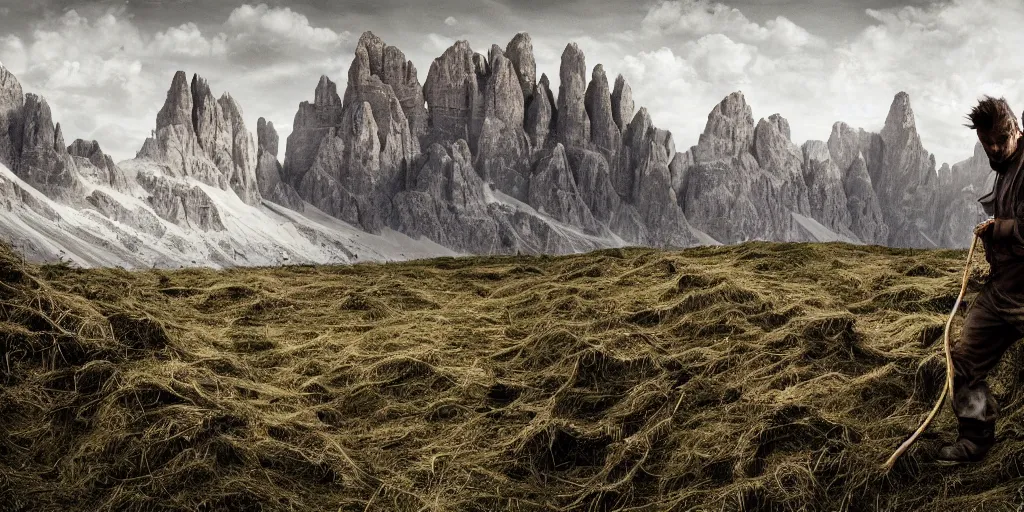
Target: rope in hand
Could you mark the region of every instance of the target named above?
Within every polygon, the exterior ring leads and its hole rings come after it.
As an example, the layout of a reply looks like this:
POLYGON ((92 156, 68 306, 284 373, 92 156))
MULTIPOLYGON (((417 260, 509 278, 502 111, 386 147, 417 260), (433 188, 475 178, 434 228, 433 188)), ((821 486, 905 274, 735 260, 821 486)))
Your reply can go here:
POLYGON ((933 409, 921 425, 890 457, 883 466, 885 470, 891 469, 897 460, 917 439, 927 428, 936 415, 944 401, 947 394, 952 392, 954 371, 951 356, 949 334, 950 326, 965 293, 967 286, 972 256, 979 237, 976 232, 967 255, 967 260, 964 271, 961 289, 945 326, 944 339, 944 346, 946 362, 946 379, 939 397, 933 409))

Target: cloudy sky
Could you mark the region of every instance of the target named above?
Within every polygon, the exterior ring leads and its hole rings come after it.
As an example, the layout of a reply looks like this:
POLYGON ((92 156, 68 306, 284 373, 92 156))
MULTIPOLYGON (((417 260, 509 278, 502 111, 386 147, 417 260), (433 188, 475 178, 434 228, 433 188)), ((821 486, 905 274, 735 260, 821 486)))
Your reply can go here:
POLYGON ((970 157, 976 138, 962 123, 981 94, 1004 96, 1019 117, 1024 104, 1020 81, 1024 78, 1024 3, 1019 0, 746 0, 649 0, 634 2, 611 0, 451 0, 306 0, 265 2, 237 0, 0 0, 0 62, 18 76, 25 89, 46 98, 67 139, 94 139, 117 160, 133 157, 152 128, 176 69, 207 78, 216 96, 227 90, 240 103, 250 132, 261 115, 274 123, 283 139, 288 136, 299 102, 311 99, 319 76, 326 73, 343 91, 358 36, 368 29, 405 52, 424 83, 431 61, 457 40, 467 39, 473 49, 485 55, 491 44, 505 45, 520 30, 531 34, 539 73, 546 73, 557 92, 559 56, 567 43, 576 42, 584 51, 588 68, 603 64, 611 80, 620 73, 631 83, 637 106, 647 106, 657 127, 670 129, 680 149, 695 144, 713 106, 732 91, 743 91, 756 120, 778 112, 790 121, 794 142, 827 138, 835 121, 879 131, 895 93, 908 92, 924 144, 942 164, 970 157))

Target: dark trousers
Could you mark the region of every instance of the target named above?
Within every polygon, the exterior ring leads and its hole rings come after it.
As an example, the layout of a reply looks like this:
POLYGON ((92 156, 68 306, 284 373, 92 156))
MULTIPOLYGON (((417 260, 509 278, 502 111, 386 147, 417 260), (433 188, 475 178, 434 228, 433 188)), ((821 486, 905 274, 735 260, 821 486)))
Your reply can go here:
POLYGON ((1024 297, 1010 296, 1000 291, 990 283, 986 283, 968 309, 960 340, 951 347, 951 356, 954 368, 953 410, 959 421, 962 437, 967 424, 969 431, 979 427, 989 436, 994 430, 994 424, 999 412, 998 406, 988 387, 986 379, 991 370, 996 366, 1008 348, 1024 335, 1024 297))

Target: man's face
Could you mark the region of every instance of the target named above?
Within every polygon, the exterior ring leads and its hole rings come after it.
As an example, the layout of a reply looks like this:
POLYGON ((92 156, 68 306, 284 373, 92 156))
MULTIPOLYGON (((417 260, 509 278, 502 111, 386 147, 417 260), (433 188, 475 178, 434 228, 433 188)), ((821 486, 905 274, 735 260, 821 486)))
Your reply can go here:
POLYGON ((996 163, 1001 163, 1007 160, 1016 151, 1018 139, 1020 136, 1020 131, 1011 127, 1002 128, 989 131, 981 130, 977 130, 979 140, 983 146, 991 162, 996 163))

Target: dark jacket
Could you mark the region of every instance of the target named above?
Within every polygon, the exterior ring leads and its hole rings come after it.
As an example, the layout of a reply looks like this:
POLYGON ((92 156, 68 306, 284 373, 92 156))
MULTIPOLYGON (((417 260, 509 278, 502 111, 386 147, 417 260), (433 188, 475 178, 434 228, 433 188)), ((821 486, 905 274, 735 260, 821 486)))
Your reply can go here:
POLYGON ((987 260, 991 267, 989 281, 1002 291, 1024 293, 1024 194, 1020 193, 1024 184, 1024 137, 1018 141, 1016 152, 1006 162, 990 165, 997 174, 992 190, 979 199, 984 211, 995 219, 994 223, 981 237, 987 260))

